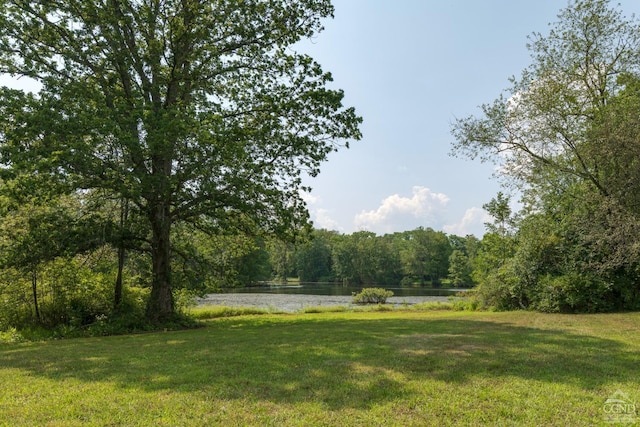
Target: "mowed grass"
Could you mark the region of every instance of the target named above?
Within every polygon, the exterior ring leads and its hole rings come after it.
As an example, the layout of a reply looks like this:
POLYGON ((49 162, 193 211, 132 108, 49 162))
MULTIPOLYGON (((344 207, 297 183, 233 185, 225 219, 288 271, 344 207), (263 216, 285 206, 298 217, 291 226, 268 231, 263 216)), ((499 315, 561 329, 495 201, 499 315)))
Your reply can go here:
POLYGON ((553 315, 523 312, 504 313, 391 311, 306 314, 269 314, 222 318, 207 322, 205 327, 193 330, 123 336, 0 345, 0 426, 53 426, 202 426, 206 425, 307 426, 540 425, 605 425, 604 400, 621 390, 635 402, 640 401, 640 313, 596 315, 553 315))

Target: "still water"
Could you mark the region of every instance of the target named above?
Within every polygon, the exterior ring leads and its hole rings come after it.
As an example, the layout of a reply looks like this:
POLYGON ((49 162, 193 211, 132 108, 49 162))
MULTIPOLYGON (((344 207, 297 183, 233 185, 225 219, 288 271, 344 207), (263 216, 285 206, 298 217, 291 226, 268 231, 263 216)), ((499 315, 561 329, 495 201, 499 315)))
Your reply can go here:
MULTIPOLYGON (((198 301, 199 305, 217 305, 237 307, 255 307, 272 310, 292 312, 299 311, 307 307, 330 306, 352 306, 352 292, 358 292, 363 288, 359 286, 346 286, 324 283, 302 283, 298 284, 280 285, 275 284, 249 288, 231 289, 222 293, 210 294, 198 301)), ((390 304, 395 305, 414 304, 435 301, 446 302, 451 295, 457 294, 460 290, 413 287, 390 286, 385 288, 394 292, 394 296, 386 300, 390 304)))
POLYGON ((392 291, 395 296, 437 296, 444 297, 457 294, 461 290, 457 289, 439 289, 416 286, 383 286, 371 285, 345 286, 340 284, 330 283, 310 283, 278 284, 275 283, 271 284, 266 284, 262 286, 227 289, 224 293, 256 293, 279 294, 329 295, 335 295, 350 296, 354 293, 360 292, 364 287, 380 287, 392 291))

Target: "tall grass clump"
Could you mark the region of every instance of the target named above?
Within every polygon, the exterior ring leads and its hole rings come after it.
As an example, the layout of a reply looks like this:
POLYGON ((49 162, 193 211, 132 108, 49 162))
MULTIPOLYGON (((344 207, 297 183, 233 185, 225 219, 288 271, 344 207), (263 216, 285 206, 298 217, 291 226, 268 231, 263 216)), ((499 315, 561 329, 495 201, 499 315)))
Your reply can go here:
POLYGON ((213 319, 227 317, 232 317, 246 315, 252 315, 269 314, 270 310, 254 307, 241 307, 219 306, 201 306, 197 307, 193 307, 186 309, 186 314, 196 319, 201 320, 213 319))

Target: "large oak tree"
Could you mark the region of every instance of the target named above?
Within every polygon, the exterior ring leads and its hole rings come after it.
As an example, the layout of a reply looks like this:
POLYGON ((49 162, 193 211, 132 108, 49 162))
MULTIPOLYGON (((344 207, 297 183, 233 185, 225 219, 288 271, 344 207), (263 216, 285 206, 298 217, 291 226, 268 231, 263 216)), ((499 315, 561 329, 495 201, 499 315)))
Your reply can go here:
POLYGON ((149 233, 146 239, 152 258, 152 289, 147 311, 150 321, 164 320, 173 313, 171 270, 171 229, 178 222, 188 222, 206 230, 246 223, 280 234, 306 223, 309 217, 300 195, 303 172, 315 176, 329 152, 360 136, 358 127, 361 120, 351 108, 342 107, 343 92, 328 87, 332 77, 308 56, 295 52, 295 42, 321 31, 321 20, 334 12, 329 0, 0 0, 0 72, 36 79, 43 87, 36 95, 3 89, 0 108, 4 125, 0 133, 3 170, 6 182, 28 176, 43 178, 35 181, 59 185, 67 191, 100 190, 126 201, 147 221, 149 233))

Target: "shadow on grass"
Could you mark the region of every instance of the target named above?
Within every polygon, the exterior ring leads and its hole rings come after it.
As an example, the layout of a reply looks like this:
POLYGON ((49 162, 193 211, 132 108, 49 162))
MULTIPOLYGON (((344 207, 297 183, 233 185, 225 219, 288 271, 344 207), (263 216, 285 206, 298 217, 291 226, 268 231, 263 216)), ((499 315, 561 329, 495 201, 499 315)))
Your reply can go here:
POLYGON ((56 380, 71 378, 88 382, 114 382, 121 388, 146 391, 167 390, 189 393, 200 393, 204 400, 237 399, 262 400, 278 403, 320 402, 330 409, 353 408, 368 408, 377 403, 410 398, 418 383, 440 381, 464 384, 480 377, 506 380, 513 377, 552 383, 568 383, 586 389, 594 389, 612 382, 638 378, 639 357, 635 346, 616 340, 558 330, 540 329, 493 321, 453 318, 416 320, 399 318, 364 319, 350 318, 300 317, 290 321, 286 316, 225 319, 214 322, 205 329, 154 334, 63 341, 0 347, 0 367, 26 371, 30 374, 56 380))

